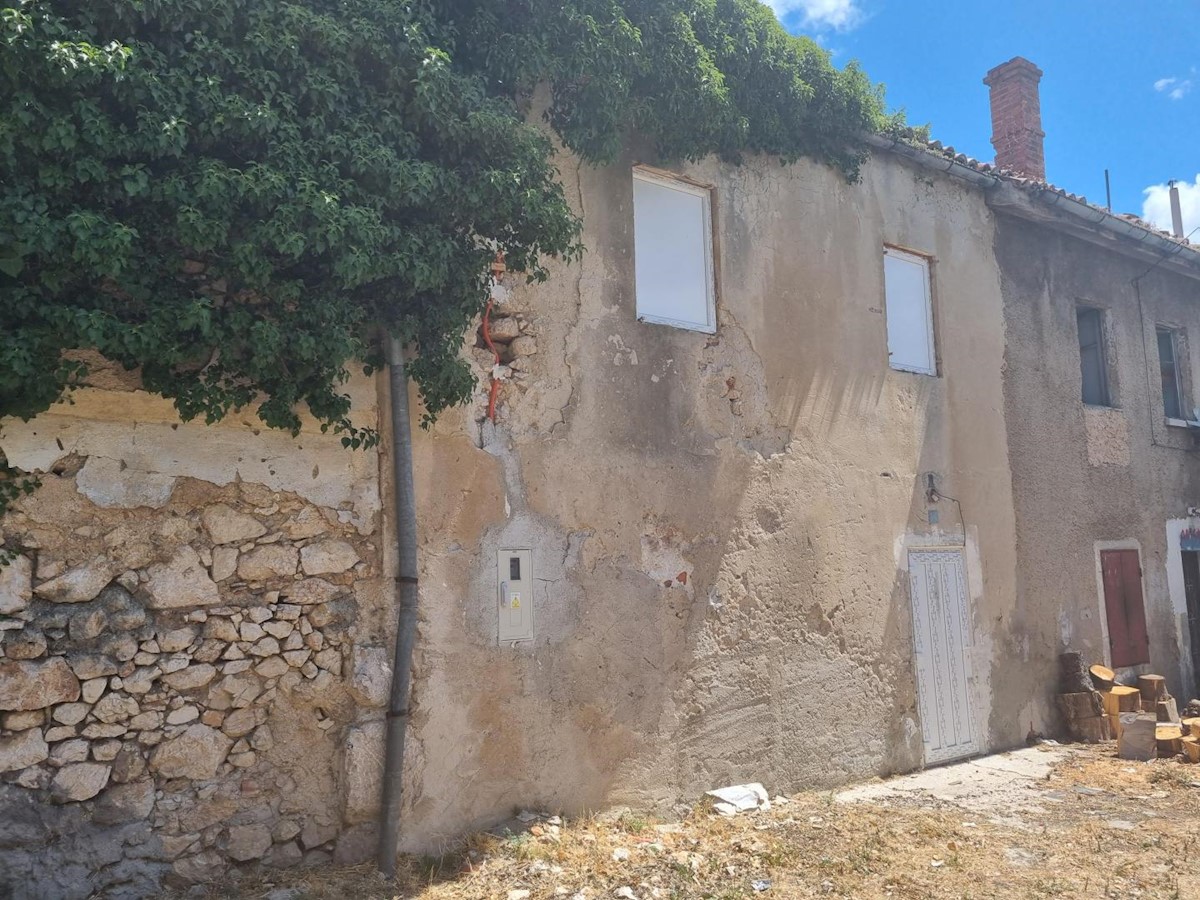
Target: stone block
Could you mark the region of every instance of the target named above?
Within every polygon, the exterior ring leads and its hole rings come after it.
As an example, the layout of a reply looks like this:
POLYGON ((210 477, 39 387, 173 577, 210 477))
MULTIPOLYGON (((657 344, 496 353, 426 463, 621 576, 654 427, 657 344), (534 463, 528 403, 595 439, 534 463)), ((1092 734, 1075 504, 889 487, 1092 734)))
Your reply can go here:
POLYGON ((116 661, 102 654, 83 652, 69 652, 66 659, 71 670, 77 678, 84 681, 118 674, 119 667, 116 661))
POLYGON ((112 767, 99 763, 81 762, 63 766, 54 777, 51 786, 51 797, 57 803, 78 802, 91 799, 101 792, 108 783, 112 767))
POLYGON ((191 725, 180 735, 161 744, 155 749, 150 761, 151 768, 167 778, 188 778, 194 780, 202 780, 214 777, 220 764, 225 760, 233 742, 221 732, 202 724, 191 725))
POLYGON ((345 589, 319 578, 309 578, 287 585, 281 589, 281 595, 290 605, 313 606, 326 603, 344 593, 345 589))
POLYGON ((176 860, 172 867, 172 872, 179 878, 188 883, 203 883, 216 880, 222 875, 225 869, 225 862, 222 856, 215 851, 207 850, 194 855, 176 860))
POLYGON ((27 710, 10 712, 0 715, 0 723, 6 731, 21 731, 42 726, 45 722, 46 715, 44 710, 27 710))
POLYGON ((280 577, 289 577, 295 574, 298 564, 298 551, 290 545, 273 544, 257 547, 239 558, 237 573, 240 578, 249 581, 263 581, 280 577))
POLYGON ((110 693, 99 701, 93 709, 92 713, 98 721, 107 724, 126 721, 140 713, 140 708, 136 700, 129 696, 115 693, 110 693))
POLYGON ((61 766, 66 764, 87 761, 89 754, 89 742, 82 739, 72 739, 55 744, 50 754, 51 763, 61 766))
POLYGON ((128 783, 113 785, 106 790, 96 804, 93 815, 94 822, 103 825, 113 825, 136 821, 146 820, 153 810, 155 801, 155 784, 150 778, 128 783))
POLYGON ((161 652, 172 653, 184 651, 192 644, 196 637, 196 631, 190 627, 182 627, 159 634, 157 643, 161 652))
POLYGON ((28 627, 5 638, 4 648, 8 658, 15 660, 28 660, 35 659, 45 656, 47 649, 47 643, 43 634, 36 629, 28 627))
POLYGON ((370 722, 355 726, 349 729, 343 750, 343 779, 345 806, 345 822, 353 824, 371 820, 378 814, 382 784, 385 728, 383 722, 370 722))
POLYGON ((390 656, 385 647, 358 645, 353 648, 351 660, 353 669, 349 687, 356 701, 361 705, 371 707, 381 707, 387 704, 390 694, 392 669, 390 656))
POLYGON ((253 516, 235 509, 225 504, 216 504, 205 509, 201 516, 201 521, 210 538, 214 544, 239 544, 259 537, 267 533, 267 528, 253 516))
POLYGON ((33 728, 28 730, 19 732, 8 737, 0 737, 0 772, 16 771, 40 763, 49 757, 49 748, 44 739, 40 728, 33 728))
POLYGON ((354 547, 347 542, 334 539, 328 539, 307 545, 300 551, 301 565, 305 574, 310 576, 341 573, 347 571, 359 562, 360 558, 354 547))
POLYGON ((96 598, 112 579, 112 574, 102 557, 90 564, 73 569, 34 588, 34 594, 46 600, 57 603, 74 603, 87 602, 96 598))
POLYGON ((198 663, 161 677, 164 682, 176 691, 185 691, 197 689, 208 684, 216 677, 217 671, 213 665, 206 663, 198 663))
POLYGON ((270 849, 273 843, 270 828, 264 824, 235 825, 229 828, 226 840, 226 852, 230 858, 240 862, 244 862, 262 858, 270 849))
POLYGON ((305 850, 310 850, 334 840, 338 833, 337 825, 327 821, 320 821, 311 817, 305 824, 301 833, 300 844, 305 850))
POLYGON ((103 694, 106 688, 108 683, 106 678, 95 678, 83 682, 81 689, 81 698, 83 702, 93 704, 98 701, 103 694))
POLYGON ((186 545, 179 548, 170 561, 152 566, 149 570, 149 579, 145 587, 150 595, 150 606, 155 609, 169 609, 213 605, 220 603, 219 590, 194 549, 186 545))
POLYGON ((24 556, 17 556, 7 565, 0 567, 0 614, 11 615, 23 611, 28 605, 32 597, 32 568, 30 560, 24 556))
POLYGON ((228 579, 236 573, 239 556, 239 551, 234 547, 217 546, 212 550, 211 576, 214 581, 219 582, 228 579))
POLYGON ((0 661, 0 710, 27 710, 40 709, 59 703, 77 701, 80 695, 80 682, 66 661, 59 656, 42 661, 0 661))

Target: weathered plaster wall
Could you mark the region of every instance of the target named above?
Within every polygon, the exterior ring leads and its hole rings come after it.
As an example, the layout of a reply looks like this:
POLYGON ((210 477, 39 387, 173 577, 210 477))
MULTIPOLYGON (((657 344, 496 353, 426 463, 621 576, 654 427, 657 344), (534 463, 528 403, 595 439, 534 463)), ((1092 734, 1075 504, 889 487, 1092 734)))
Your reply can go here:
MULTIPOLYGON (((262 428, 248 415, 214 427, 179 423, 169 403, 133 389, 137 382, 100 365, 90 387, 31 423, 3 422, 0 449, 18 467, 43 473, 43 486, 1 521, 5 544, 22 549, 17 563, 0 573, 0 895, 22 898, 159 895, 165 883, 207 880, 235 864, 279 866, 369 854, 377 805, 382 709, 387 693, 391 585, 385 580, 378 456, 345 451, 309 423, 298 439, 262 428)), ((361 424, 378 425, 375 384, 363 378, 351 385, 361 424)))
MULTIPOLYGON (((940 531, 926 522, 925 473, 935 473, 939 491, 962 502, 974 593, 974 692, 985 745, 1010 746, 1025 736, 1024 698, 1005 689, 1014 636, 1015 536, 1001 387, 1004 329, 990 213, 977 193, 908 169, 892 158, 876 158, 853 187, 822 166, 754 160, 739 168, 712 161, 685 168, 691 178, 715 185, 719 331, 711 336, 635 321, 630 163, 592 170, 562 159, 564 181, 584 219, 587 254, 581 265, 560 266, 544 287, 517 287, 494 315, 521 347, 507 351, 497 426, 483 421, 483 397, 416 438, 423 615, 412 735, 417 749, 405 829, 409 847, 426 847, 527 805, 579 810, 615 802, 666 804, 720 783, 760 777, 780 791, 910 768, 921 764, 904 547, 917 543, 962 544, 965 532, 954 503, 942 502, 940 531), (933 255, 940 378, 889 371, 883 303, 884 243, 933 255), (536 637, 532 644, 497 647, 496 550, 534 548, 536 637)), ((482 376, 491 370, 490 353, 474 350, 482 376)))
MULTIPOLYGON (((1185 518, 1189 506, 1200 505, 1200 476, 1192 437, 1186 429, 1167 425, 1163 413, 1155 333, 1157 323, 1188 329, 1185 371, 1199 372, 1200 283, 1117 253, 1027 222, 998 218, 996 252, 1002 274, 1009 336, 1005 361, 1005 401, 1019 540, 1017 615, 1024 624, 1029 665, 1015 673, 1014 691, 1031 694, 1054 684, 1060 650, 1077 649, 1095 659, 1108 659, 1097 547, 1124 546, 1140 548, 1152 662, 1141 669, 1166 675, 1171 692, 1186 700, 1195 694, 1195 684, 1185 684, 1180 640, 1187 632, 1169 592, 1167 520, 1185 518), (1108 329, 1110 386, 1115 409, 1093 408, 1082 405, 1076 315, 1079 304, 1105 309, 1108 329), (1140 284, 1142 311, 1132 281, 1143 275, 1140 284)), ((1193 386, 1187 404, 1199 401, 1193 386)))

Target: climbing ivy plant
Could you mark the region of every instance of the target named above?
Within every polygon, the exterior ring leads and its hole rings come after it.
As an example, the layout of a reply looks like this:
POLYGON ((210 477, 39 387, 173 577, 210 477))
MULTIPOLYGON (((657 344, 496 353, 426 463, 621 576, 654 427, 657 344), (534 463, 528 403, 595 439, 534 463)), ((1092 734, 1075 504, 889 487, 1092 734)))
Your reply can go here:
MULTIPOLYGON (((543 280, 545 258, 580 254, 580 226, 557 181, 551 137, 530 112, 536 89, 547 91, 546 121, 566 146, 590 162, 611 162, 631 135, 649 143, 663 159, 760 153, 819 159, 856 178, 866 132, 890 127, 880 93, 853 64, 837 71, 816 43, 788 34, 757 0, 188 0, 0 0, 0 416, 32 417, 58 400, 88 373, 73 350, 94 350, 140 374, 146 388, 173 400, 182 418, 211 422, 254 402, 265 425, 297 432, 303 407, 352 448, 375 442, 375 434, 354 428, 344 386, 352 360, 374 365, 378 334, 391 331, 415 350, 410 369, 430 416, 470 396, 471 376, 459 356, 462 334, 486 298, 488 264, 499 251, 511 269, 543 280)), ((0 461, 0 511, 30 484, 0 461)))

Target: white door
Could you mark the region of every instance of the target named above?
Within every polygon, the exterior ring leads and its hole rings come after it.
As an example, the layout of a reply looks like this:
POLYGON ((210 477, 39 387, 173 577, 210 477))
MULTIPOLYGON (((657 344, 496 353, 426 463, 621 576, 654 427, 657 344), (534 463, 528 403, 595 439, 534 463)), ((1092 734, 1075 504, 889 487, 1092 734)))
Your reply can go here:
POLYGON ((910 550, 908 556, 912 604, 916 677, 926 765, 973 755, 980 750, 974 733, 969 684, 970 672, 968 654, 971 643, 967 585, 963 554, 956 550, 910 550))

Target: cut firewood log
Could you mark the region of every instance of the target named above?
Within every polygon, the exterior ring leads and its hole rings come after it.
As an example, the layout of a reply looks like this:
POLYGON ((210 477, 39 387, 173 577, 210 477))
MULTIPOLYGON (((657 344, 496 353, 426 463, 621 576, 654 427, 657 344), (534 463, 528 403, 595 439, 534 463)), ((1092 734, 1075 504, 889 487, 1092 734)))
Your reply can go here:
POLYGON ((1115 674, 1113 670, 1101 664, 1095 664, 1090 667, 1089 673, 1096 689, 1103 692, 1111 690, 1114 685, 1115 678, 1115 674))
POLYGON ((1064 716, 1069 719, 1089 718, 1105 714, 1102 697, 1098 692, 1089 690, 1084 692, 1063 693, 1058 695, 1058 704, 1064 716))
POLYGON ((1093 691, 1062 693, 1057 699, 1069 735, 1075 740, 1088 743, 1096 743, 1112 738, 1112 728, 1108 717, 1105 712, 1101 693, 1093 691))
POLYGON ((1156 758, 1157 753, 1156 734, 1156 721, 1154 716, 1135 712, 1122 712, 1121 717, 1121 735, 1118 746, 1118 755, 1120 759, 1135 760, 1148 760, 1156 758))
POLYGON ((1093 717, 1078 719, 1068 723, 1068 729, 1072 737, 1079 742, 1092 744, 1106 741, 1113 738, 1112 726, 1108 716, 1101 715, 1093 717))
POLYGON ((1138 676, 1138 686, 1143 700, 1156 702, 1161 699, 1165 699, 1167 695, 1164 676, 1151 674, 1138 676))
POLYGON ((1157 724, 1155 731, 1157 750, 1159 758, 1167 758, 1177 755, 1182 752, 1182 731, 1180 726, 1171 724, 1157 724))
POLYGON ((1187 762, 1192 763, 1200 763, 1200 738, 1193 736, 1184 736, 1181 740, 1182 748, 1187 762))
POLYGON ((1158 701, 1156 709, 1157 718, 1159 722, 1179 723, 1180 719, 1175 698, 1168 698, 1158 701))
POLYGON ((1189 735, 1200 739, 1200 717, 1187 717, 1182 719, 1181 725, 1189 735))
POLYGON ((1138 688, 1124 685, 1114 685, 1110 693, 1117 698, 1119 711, 1124 712, 1138 712, 1140 709, 1140 700, 1141 696, 1138 688))
POLYGON ((1066 694, 1087 692, 1093 689, 1093 683, 1081 653, 1072 651, 1060 653, 1060 692, 1066 694))

